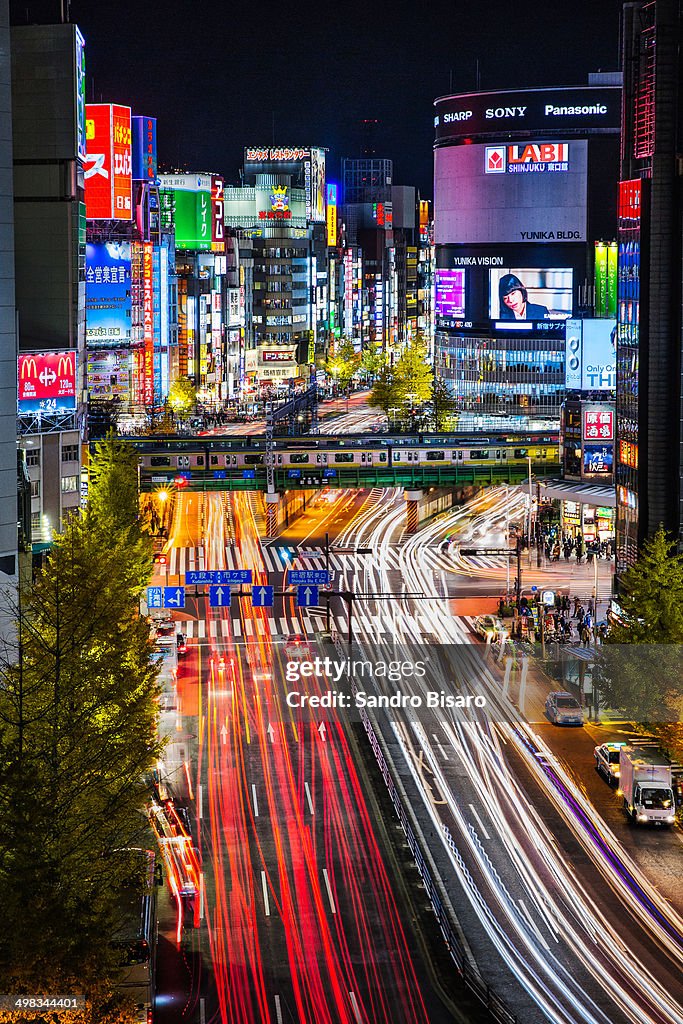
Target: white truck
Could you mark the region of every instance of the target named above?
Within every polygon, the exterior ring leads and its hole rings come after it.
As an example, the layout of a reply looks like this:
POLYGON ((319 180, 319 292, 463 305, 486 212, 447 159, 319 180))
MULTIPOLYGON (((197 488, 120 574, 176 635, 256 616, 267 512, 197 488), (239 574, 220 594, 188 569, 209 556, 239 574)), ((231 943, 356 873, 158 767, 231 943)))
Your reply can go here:
POLYGON ((619 782, 626 811, 632 821, 640 823, 647 823, 651 822, 672 825, 675 821, 675 803, 672 785, 672 763, 659 751, 654 748, 642 748, 623 746, 620 750, 620 775, 619 782))

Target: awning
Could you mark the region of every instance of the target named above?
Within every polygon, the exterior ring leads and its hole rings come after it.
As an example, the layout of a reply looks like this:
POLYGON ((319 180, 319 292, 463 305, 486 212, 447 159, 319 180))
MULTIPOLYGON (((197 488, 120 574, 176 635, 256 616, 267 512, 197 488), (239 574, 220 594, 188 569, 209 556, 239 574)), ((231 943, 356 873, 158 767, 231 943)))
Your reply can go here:
POLYGON ((616 494, 614 486, 595 485, 563 480, 550 479, 537 481, 541 489, 541 495, 550 498, 603 507, 616 508, 616 494))

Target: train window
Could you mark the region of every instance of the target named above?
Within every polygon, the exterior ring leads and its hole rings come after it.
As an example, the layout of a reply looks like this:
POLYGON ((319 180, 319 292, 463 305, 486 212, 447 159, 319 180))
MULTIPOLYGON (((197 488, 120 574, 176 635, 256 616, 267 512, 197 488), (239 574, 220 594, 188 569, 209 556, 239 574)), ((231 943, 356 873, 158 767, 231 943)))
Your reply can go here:
POLYGON ((157 466, 159 467, 163 466, 170 467, 171 461, 169 456, 151 456, 151 466, 153 467, 157 466))
POLYGON ((335 453, 334 458, 335 463, 348 463, 353 462, 354 456, 352 452, 345 452, 341 453, 335 453))
POLYGON ((205 462, 204 456, 202 455, 197 455, 196 458, 196 462, 197 466, 204 466, 205 462))
POLYGON ((516 459, 523 458, 527 458, 527 449, 514 449, 514 456, 516 459))
POLYGON ((489 457, 489 450, 470 450, 470 460, 487 460, 489 457))
POLYGON ((501 459, 501 450, 496 450, 496 459, 501 459))
POLYGON ((503 449, 502 452, 502 459, 506 461, 507 457, 508 454, 506 449, 503 449))
POLYGON ((327 453, 318 453, 316 457, 316 461, 319 463, 327 463, 328 459, 327 453))
POLYGON ((363 452, 361 456, 361 461, 363 462, 372 463, 372 453, 367 453, 363 452))
POLYGON ((290 464, 308 464, 310 460, 309 454, 305 452, 292 452, 290 455, 290 464))
POLYGON ((428 451, 426 454, 427 461, 441 461, 445 460, 445 451, 428 451))
POLYGON ((210 457, 210 465, 214 466, 218 465, 219 461, 219 457, 217 455, 211 454, 210 457))
POLYGON ((542 452, 542 456, 543 458, 547 458, 547 449, 543 449, 542 452))
POLYGON ((385 452, 380 452, 379 455, 379 461, 382 462, 386 462, 387 460, 387 453, 385 452))
POLYGON ((244 459, 244 465, 259 465, 263 463, 263 456, 260 454, 245 454, 244 459))
POLYGON ((226 459, 226 464, 229 457, 230 460, 232 465, 235 466, 237 465, 237 456, 233 454, 232 456, 227 456, 226 459))

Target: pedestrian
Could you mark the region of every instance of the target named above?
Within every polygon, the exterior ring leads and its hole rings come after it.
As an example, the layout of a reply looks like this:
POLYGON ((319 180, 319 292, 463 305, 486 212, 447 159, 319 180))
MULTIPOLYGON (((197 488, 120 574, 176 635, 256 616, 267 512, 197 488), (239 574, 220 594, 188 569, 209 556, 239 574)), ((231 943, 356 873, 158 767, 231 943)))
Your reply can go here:
POLYGON ((573 617, 578 617, 578 611, 580 604, 580 600, 578 596, 575 596, 573 600, 574 602, 573 613, 573 617))
POLYGON ((587 605, 588 615, 592 616, 594 613, 594 601, 591 597, 588 601, 587 605))

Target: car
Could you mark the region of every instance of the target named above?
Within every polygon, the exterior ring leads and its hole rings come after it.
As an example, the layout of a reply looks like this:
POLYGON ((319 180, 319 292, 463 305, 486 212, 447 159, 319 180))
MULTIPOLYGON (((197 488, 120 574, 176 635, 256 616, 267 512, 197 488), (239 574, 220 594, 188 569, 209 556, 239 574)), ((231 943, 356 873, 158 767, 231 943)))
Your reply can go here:
POLYGON ((185 655, 188 649, 186 636, 180 632, 176 634, 176 646, 178 655, 185 655))
POLYGON ((474 621, 474 631, 481 637, 486 640, 490 638, 493 642, 507 636, 507 630, 501 620, 497 617, 493 615, 480 615, 474 621))
POLYGON ((309 660, 311 656, 310 648, 303 634, 295 634, 285 637, 285 644, 284 648, 286 657, 291 661, 302 661, 309 660))
POLYGON ((620 776, 620 750, 625 744, 621 742, 607 742, 594 747, 594 754, 596 765, 596 769, 605 779, 609 784, 618 783, 620 776))
POLYGON ((175 621, 171 618, 160 620, 155 621, 155 627, 157 636, 165 636, 175 632, 175 621))
POLYGON ((577 725, 582 726, 584 722, 583 710, 577 699, 570 692, 560 691, 550 692, 546 700, 546 712, 549 719, 555 725, 577 725))

